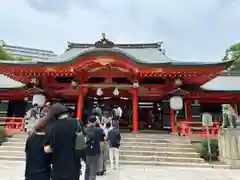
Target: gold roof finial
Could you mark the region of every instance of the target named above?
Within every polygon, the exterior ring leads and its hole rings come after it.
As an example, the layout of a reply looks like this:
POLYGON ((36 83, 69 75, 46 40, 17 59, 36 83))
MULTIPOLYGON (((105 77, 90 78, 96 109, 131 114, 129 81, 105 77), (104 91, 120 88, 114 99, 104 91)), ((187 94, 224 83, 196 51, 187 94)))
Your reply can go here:
POLYGON ((102 39, 106 39, 106 33, 101 33, 101 35, 102 39))

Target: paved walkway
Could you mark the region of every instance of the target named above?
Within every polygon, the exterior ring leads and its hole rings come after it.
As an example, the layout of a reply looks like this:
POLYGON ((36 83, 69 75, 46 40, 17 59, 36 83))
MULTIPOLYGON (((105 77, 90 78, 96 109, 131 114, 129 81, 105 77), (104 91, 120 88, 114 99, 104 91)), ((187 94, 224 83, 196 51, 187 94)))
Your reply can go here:
MULTIPOLYGON (((239 179, 240 170, 216 169, 207 169, 203 168, 199 169, 195 168, 188 168, 166 167, 152 167, 132 166, 134 167, 128 166, 122 166, 117 172, 117 170, 113 171, 113 170, 109 171, 108 174, 102 177, 97 177, 97 180, 235 180, 239 179)), ((23 180, 24 164, 25 163, 15 162, 0 161, 0 180, 23 180)), ((80 178, 83 180, 83 177, 80 178)))

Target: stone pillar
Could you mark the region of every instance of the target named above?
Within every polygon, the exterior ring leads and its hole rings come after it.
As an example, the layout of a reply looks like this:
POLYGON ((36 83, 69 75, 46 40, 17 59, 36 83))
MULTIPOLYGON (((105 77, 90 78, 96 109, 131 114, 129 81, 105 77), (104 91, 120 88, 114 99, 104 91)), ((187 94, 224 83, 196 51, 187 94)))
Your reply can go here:
POLYGON ((226 128, 224 129, 219 131, 218 141, 219 151, 219 159, 223 162, 224 162, 231 168, 240 169, 240 128, 226 128))

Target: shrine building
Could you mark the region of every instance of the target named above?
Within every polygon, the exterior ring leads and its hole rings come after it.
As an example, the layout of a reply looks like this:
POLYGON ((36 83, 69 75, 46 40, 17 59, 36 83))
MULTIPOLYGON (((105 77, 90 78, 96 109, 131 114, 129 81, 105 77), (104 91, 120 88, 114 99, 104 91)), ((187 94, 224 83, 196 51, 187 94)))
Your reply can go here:
POLYGON ((20 107, 25 108, 19 104, 25 100, 31 101, 33 94, 44 94, 49 101, 59 101, 63 103, 70 104, 75 107, 77 118, 82 119, 85 112, 90 111, 96 102, 106 108, 115 105, 119 105, 123 110, 123 116, 120 122, 120 128, 126 128, 130 127, 134 133, 140 129, 152 129, 156 130, 171 129, 175 132, 174 116, 174 112, 169 105, 169 98, 173 95, 181 95, 184 101, 184 107, 179 113, 178 118, 187 121, 201 121, 201 112, 206 111, 212 112, 214 116, 214 121, 219 121, 221 108, 222 103, 232 104, 235 108, 237 103, 240 102, 240 96, 238 92, 230 88, 229 82, 233 83, 233 78, 235 83, 237 76, 220 75, 232 65, 233 61, 221 62, 184 62, 172 60, 165 55, 160 43, 138 44, 116 44, 103 36, 102 39, 93 44, 81 44, 69 42, 67 51, 58 56, 48 59, 43 59, 32 61, 0 61, 0 89, 0 98, 3 102, 9 100, 7 116, 23 116, 14 114, 20 107), (9 105, 10 101, 14 105, 12 106, 9 105))

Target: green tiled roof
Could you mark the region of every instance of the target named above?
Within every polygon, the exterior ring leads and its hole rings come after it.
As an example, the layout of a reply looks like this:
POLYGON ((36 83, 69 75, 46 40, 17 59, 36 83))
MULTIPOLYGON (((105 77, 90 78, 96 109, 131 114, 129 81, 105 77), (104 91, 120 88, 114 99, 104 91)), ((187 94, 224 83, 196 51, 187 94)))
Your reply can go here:
POLYGON ((161 47, 161 43, 137 44, 115 44, 107 40, 106 45, 102 39, 94 44, 83 44, 69 43, 68 50, 62 54, 58 56, 48 59, 43 59, 35 61, 22 62, 6 61, 0 61, 0 64, 6 66, 10 65, 27 66, 25 65, 32 66, 45 66, 63 64, 71 64, 75 61, 89 56, 116 56, 121 58, 126 61, 130 61, 141 66, 161 67, 172 66, 189 68, 193 67, 214 66, 212 67, 221 66, 224 68, 228 68, 232 63, 232 61, 218 62, 187 62, 177 61, 173 60, 166 56, 164 52, 161 47))

